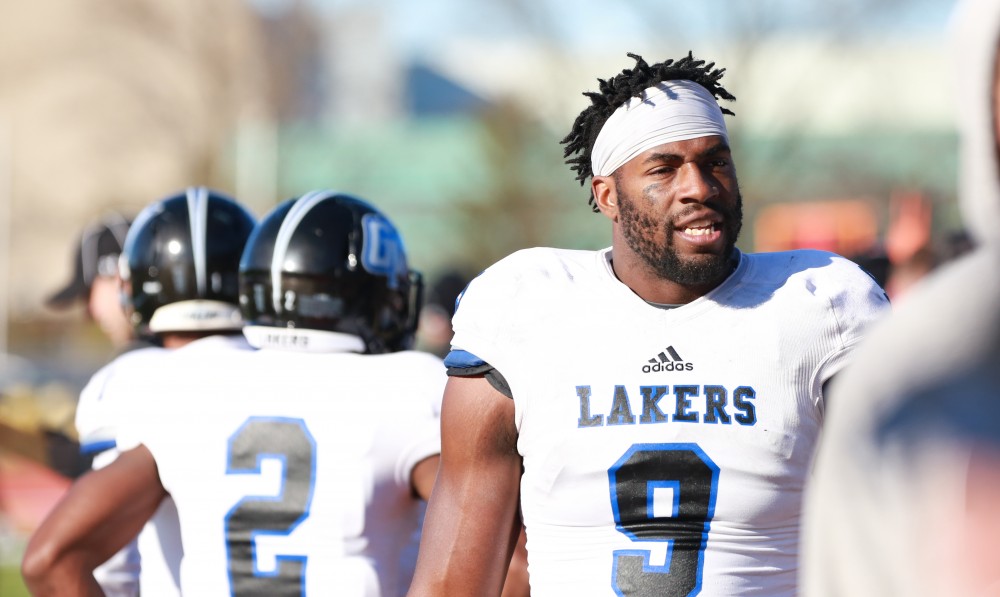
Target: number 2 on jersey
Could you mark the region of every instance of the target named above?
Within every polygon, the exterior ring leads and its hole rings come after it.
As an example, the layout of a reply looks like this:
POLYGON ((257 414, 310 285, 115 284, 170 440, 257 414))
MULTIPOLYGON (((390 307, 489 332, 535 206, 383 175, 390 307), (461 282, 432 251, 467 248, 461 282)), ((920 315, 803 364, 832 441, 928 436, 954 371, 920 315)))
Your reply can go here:
POLYGON ((232 597, 300 596, 305 594, 305 556, 276 556, 275 570, 271 572, 259 571, 256 555, 256 538, 261 535, 289 535, 309 514, 315 478, 315 441, 302 419, 251 417, 229 438, 229 451, 226 475, 261 475, 261 462, 268 457, 282 462, 281 485, 275 496, 248 496, 234 505, 225 518, 226 544, 231 593, 232 597))
POLYGON ((715 464, 696 444, 690 443, 635 444, 608 470, 611 502, 617 530, 636 542, 668 542, 666 561, 663 566, 650 565, 650 551, 638 549, 613 551, 612 585, 617 595, 624 597, 679 597, 698 594, 701 587, 704 551, 714 510, 719 471, 715 464))

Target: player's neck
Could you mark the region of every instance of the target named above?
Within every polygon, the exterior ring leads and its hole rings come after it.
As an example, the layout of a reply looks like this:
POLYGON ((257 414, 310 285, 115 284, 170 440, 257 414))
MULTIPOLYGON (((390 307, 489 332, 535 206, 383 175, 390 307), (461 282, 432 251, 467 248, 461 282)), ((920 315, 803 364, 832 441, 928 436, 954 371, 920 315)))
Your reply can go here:
MULTIPOLYGON (((216 331, 214 332, 172 332, 161 334, 162 344, 163 347, 169 349, 176 349, 187 345, 196 340, 213 335, 218 335, 221 333, 216 331)), ((239 333, 237 332, 224 332, 227 333, 239 333)))

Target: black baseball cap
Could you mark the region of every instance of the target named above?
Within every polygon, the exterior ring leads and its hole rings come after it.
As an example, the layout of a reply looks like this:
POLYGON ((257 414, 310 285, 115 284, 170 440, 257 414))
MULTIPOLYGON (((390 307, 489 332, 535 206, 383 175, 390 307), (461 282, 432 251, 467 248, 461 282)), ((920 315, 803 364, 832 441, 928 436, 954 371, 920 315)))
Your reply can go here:
POLYGON ((87 301, 92 283, 97 276, 112 276, 117 273, 118 259, 123 246, 130 222, 124 215, 112 212, 88 225, 83 231, 77 244, 72 278, 64 287, 50 296, 46 301, 47 306, 58 309, 68 307, 79 300, 87 301))

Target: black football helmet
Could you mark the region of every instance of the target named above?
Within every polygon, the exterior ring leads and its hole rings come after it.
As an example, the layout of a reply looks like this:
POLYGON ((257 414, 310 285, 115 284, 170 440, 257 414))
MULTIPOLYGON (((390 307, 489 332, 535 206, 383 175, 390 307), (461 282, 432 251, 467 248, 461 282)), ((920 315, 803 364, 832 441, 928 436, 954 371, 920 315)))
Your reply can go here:
POLYGON ((385 353, 409 349, 412 345, 422 299, 422 276, 409 269, 402 239, 394 224, 375 207, 356 197, 332 191, 315 191, 281 203, 262 220, 247 243, 240 266, 240 306, 247 326, 260 326, 328 331, 360 337, 366 353, 385 353))
POLYGON ((238 330, 243 326, 238 307, 239 297, 238 268, 243 248, 255 225, 255 218, 231 197, 203 187, 190 187, 184 191, 153 203, 140 212, 128 231, 120 261, 124 305, 138 333, 143 336, 165 332, 238 330))

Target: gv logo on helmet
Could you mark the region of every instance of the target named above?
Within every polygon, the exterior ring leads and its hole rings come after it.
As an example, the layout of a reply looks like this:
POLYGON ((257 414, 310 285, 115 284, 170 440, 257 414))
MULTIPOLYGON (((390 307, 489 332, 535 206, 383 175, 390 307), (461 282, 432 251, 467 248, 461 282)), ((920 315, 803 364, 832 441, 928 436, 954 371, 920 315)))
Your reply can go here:
POLYGON ((362 216, 362 226, 365 232, 361 258, 362 264, 365 269, 373 274, 385 276, 388 280, 387 284, 389 288, 397 289, 400 278, 405 278, 407 269, 406 264, 405 252, 400 235, 391 223, 379 214, 369 213, 362 216))

